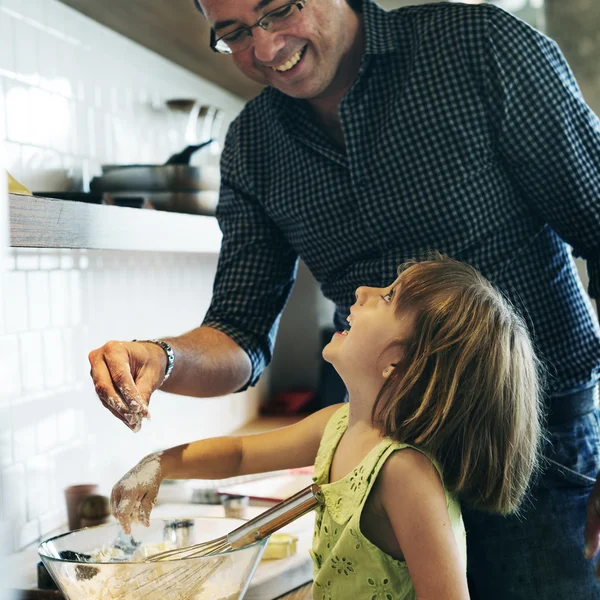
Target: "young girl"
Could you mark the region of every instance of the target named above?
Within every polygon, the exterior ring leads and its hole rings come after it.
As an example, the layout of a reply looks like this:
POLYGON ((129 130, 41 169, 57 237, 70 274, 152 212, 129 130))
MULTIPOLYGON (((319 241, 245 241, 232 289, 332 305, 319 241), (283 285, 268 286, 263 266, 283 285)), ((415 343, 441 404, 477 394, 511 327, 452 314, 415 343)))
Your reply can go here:
POLYGON ((466 579, 466 543, 459 503, 502 515, 517 511, 537 464, 540 438, 540 396, 536 360, 524 324, 500 294, 472 267, 437 255, 429 260, 405 264, 395 282, 387 288, 359 287, 348 318, 349 330, 335 334, 322 354, 337 370, 349 391, 349 403, 326 408, 291 426, 259 435, 207 439, 147 456, 118 482, 112 492, 112 511, 128 533, 132 521, 148 522, 161 480, 168 478, 220 478, 315 464, 315 480, 321 487, 326 502, 317 510, 312 556, 314 561, 314 599, 366 598, 376 600, 402 600, 410 598, 455 600, 469 598, 466 579))

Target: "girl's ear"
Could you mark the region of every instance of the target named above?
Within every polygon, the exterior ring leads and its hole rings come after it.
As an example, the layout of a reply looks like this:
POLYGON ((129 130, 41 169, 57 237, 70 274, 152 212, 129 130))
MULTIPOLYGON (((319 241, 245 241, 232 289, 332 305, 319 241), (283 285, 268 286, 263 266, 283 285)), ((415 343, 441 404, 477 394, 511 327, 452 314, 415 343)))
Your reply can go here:
POLYGON ((385 368, 382 373, 383 378, 386 379, 393 373, 394 367, 397 365, 394 363, 389 363, 385 368))

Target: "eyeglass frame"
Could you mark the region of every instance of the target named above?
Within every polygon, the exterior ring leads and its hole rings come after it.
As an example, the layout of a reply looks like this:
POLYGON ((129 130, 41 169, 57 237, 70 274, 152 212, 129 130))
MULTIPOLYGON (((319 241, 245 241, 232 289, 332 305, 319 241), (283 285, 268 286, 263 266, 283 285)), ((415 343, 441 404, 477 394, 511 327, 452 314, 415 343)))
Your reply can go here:
POLYGON ((217 49, 216 46, 217 42, 231 34, 243 30, 247 30, 249 33, 251 38, 253 37, 252 30, 260 26, 263 30, 268 31, 261 23, 264 20, 271 14, 281 10, 285 7, 295 5, 301 12, 305 5, 307 0, 292 0, 266 13, 253 25, 240 27, 216 39, 216 34, 213 28, 210 29, 210 47, 212 51, 221 54, 233 54, 233 51, 227 52, 223 52, 217 49))

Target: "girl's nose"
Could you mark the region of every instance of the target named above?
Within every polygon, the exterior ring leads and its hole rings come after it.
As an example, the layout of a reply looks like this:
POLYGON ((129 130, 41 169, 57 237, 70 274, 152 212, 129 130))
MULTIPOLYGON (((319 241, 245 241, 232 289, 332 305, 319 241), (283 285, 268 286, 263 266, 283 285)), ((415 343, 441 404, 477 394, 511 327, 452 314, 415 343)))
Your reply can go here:
POLYGON ((365 302, 368 297, 368 292, 369 288, 365 286, 361 286, 356 289, 356 290, 355 294, 357 302, 361 305, 365 302))
POLYGON ((273 63, 277 56, 285 45, 285 41, 283 37, 277 33, 266 31, 260 27, 256 27, 252 32, 253 36, 254 52, 255 57, 259 62, 267 64, 273 63))

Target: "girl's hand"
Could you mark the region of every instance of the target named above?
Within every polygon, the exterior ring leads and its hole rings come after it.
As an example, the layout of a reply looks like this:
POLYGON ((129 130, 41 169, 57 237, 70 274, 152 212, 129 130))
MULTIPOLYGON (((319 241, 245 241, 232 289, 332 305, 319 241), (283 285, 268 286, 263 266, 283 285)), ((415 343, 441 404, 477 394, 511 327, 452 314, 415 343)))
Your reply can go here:
POLYGON ((147 456, 121 478, 113 488, 111 496, 111 511, 121 524, 123 531, 127 534, 131 534, 131 523, 139 522, 149 527, 149 518, 157 497, 159 486, 164 477, 161 461, 162 453, 154 453, 147 456))

